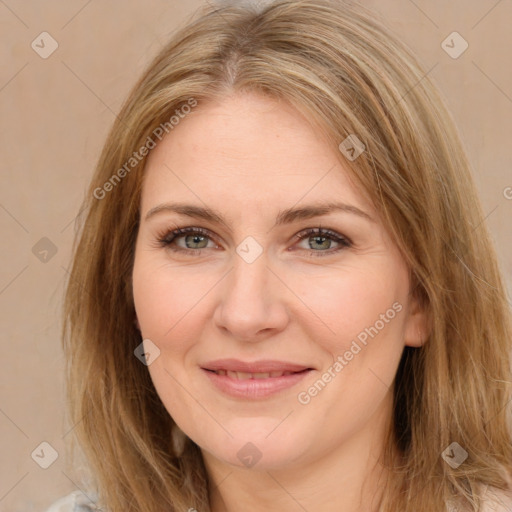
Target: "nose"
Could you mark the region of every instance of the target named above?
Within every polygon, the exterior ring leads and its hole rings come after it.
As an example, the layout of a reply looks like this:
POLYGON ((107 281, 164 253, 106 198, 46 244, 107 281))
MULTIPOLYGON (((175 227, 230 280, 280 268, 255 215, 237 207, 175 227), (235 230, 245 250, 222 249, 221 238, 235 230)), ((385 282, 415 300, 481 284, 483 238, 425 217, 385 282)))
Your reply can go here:
POLYGON ((274 335, 284 329, 290 320, 285 303, 285 295, 290 293, 285 286, 268 265, 268 261, 264 252, 253 262, 249 263, 237 255, 234 259, 234 266, 225 278, 220 288, 218 304, 214 314, 214 321, 217 327, 238 340, 247 342, 260 341, 274 335))

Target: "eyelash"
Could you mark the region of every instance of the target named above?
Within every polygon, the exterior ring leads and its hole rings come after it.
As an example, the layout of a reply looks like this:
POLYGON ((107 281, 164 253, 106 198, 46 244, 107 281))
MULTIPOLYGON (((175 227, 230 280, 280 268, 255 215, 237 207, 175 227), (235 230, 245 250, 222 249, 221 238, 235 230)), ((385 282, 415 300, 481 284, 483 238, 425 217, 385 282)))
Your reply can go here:
MULTIPOLYGON (((203 228, 190 227, 186 228, 179 228, 172 231, 167 231, 158 235, 158 243, 160 247, 168 248, 174 252, 196 256, 200 256, 205 248, 199 249, 192 249, 176 248, 171 245, 174 241, 182 236, 192 234, 203 236, 211 239, 213 238, 210 232, 203 228)), ((311 257, 324 257, 341 251, 344 249, 352 247, 352 242, 347 238, 333 231, 319 227, 320 228, 308 228, 296 234, 293 238, 299 241, 312 237, 325 237, 341 244, 337 249, 322 251, 312 251, 310 254, 311 257)))

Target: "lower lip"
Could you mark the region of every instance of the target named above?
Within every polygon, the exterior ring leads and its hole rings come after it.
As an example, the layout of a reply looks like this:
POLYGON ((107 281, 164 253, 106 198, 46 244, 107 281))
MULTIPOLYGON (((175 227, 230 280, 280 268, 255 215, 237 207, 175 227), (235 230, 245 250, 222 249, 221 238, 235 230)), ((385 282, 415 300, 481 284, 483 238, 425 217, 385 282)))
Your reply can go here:
POLYGON ((235 379, 227 376, 219 375, 212 371, 202 369, 213 384, 222 392, 233 397, 248 399, 258 399, 265 398, 292 387, 304 379, 313 370, 308 370, 278 377, 272 377, 261 379, 235 379))

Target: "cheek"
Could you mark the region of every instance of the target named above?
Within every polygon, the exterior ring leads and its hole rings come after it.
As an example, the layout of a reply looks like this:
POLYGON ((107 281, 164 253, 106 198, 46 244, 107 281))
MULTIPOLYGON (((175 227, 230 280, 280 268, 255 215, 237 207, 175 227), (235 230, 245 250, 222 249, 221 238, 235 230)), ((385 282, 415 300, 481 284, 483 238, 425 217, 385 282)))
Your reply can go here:
MULTIPOLYGON (((364 333, 375 325, 379 331, 382 324, 381 315, 386 315, 385 320, 397 316, 392 306, 405 301, 408 288, 407 271, 398 261, 388 260, 383 263, 329 268, 327 272, 303 275, 289 268, 281 272, 285 281, 293 284, 293 295, 282 300, 296 302, 295 306, 290 307, 290 322, 300 324, 309 339, 321 343, 328 352, 336 355, 360 335, 364 340, 364 333)), ((179 265, 163 261, 160 255, 136 254, 133 275, 133 288, 135 308, 143 336, 159 342, 172 351, 180 350, 188 344, 196 329, 198 333, 211 319, 214 309, 210 300, 215 294, 215 286, 221 282, 223 273, 213 268, 199 270, 193 265, 179 265)), ((398 332, 400 321, 386 322, 385 330, 398 332)))
POLYGON ((153 340, 162 348, 178 351, 187 344, 187 340, 193 338, 193 329, 201 329, 201 322, 197 319, 202 313, 207 302, 205 296, 218 280, 213 273, 203 272, 199 273, 192 270, 192 266, 186 267, 173 266, 159 258, 145 257, 135 258, 133 274, 133 292, 135 308, 143 337, 153 340), (167 342, 172 339, 172 343, 167 342))
POLYGON ((315 280, 315 286, 302 289, 304 300, 322 321, 321 336, 312 329, 307 333, 313 350, 321 349, 324 355, 324 366, 317 380, 302 388, 298 400, 306 412, 315 411, 312 416, 323 415, 325 427, 322 434, 326 444, 362 426, 383 404, 395 376, 403 347, 403 330, 407 309, 405 303, 408 291, 408 274, 404 267, 388 263, 385 268, 377 266, 333 274, 323 280, 315 280))
POLYGON ((157 392, 169 413, 178 424, 188 432, 193 428, 196 416, 200 414, 187 391, 191 387, 188 373, 191 369, 187 356, 197 340, 208 316, 204 311, 206 301, 201 300, 214 283, 213 278, 202 274, 200 279, 197 274, 183 267, 171 266, 167 263, 162 264, 162 260, 145 256, 135 259, 133 274, 133 293, 136 312, 143 339, 149 339, 157 345, 160 350, 159 356, 149 365, 148 370, 157 392), (199 320, 199 316, 204 316, 203 320, 199 320))
POLYGON ((322 343, 324 349, 334 356, 349 349, 352 341, 359 338, 362 342, 373 338, 378 330, 380 339, 390 336, 400 342, 403 315, 397 310, 405 310, 404 303, 407 297, 408 279, 406 269, 388 262, 386 266, 377 266, 334 270, 322 276, 317 275, 314 280, 305 281, 295 280, 296 285, 294 289, 308 309, 312 312, 310 325, 312 330, 308 333, 310 338, 322 343), (323 333, 319 339, 319 332, 323 333))

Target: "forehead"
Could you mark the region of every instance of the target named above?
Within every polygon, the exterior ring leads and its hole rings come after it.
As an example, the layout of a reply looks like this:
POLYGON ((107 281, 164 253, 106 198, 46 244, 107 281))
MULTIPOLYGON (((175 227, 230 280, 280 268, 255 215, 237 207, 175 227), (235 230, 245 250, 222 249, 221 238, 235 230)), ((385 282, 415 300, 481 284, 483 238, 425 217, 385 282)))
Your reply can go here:
POLYGON ((142 213, 153 207, 156 203, 179 199, 214 204, 218 210, 241 209, 255 211, 272 205, 290 206, 298 202, 341 200, 362 208, 372 209, 358 192, 343 165, 343 159, 327 143, 303 115, 285 102, 258 95, 245 93, 229 97, 221 101, 199 105, 176 125, 151 152, 146 163, 142 200, 142 213))

